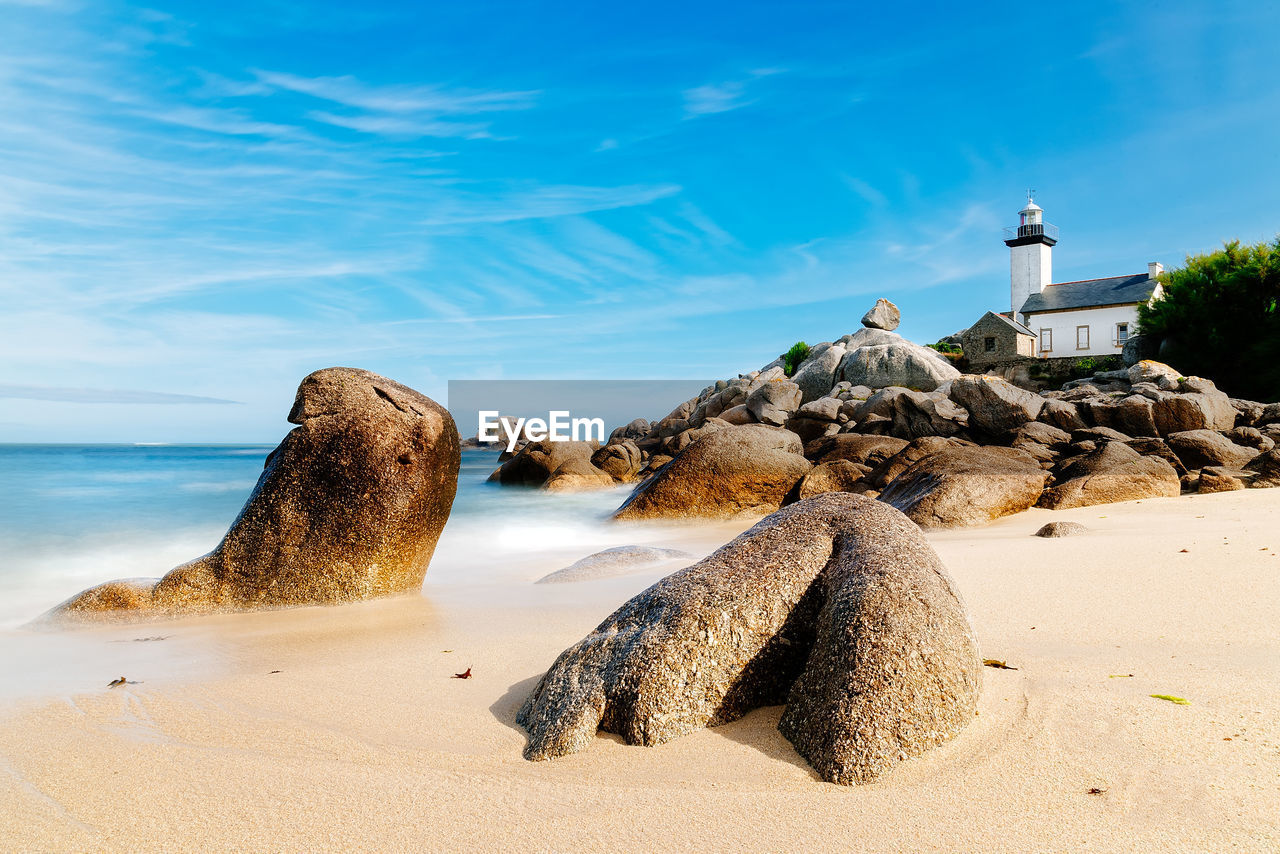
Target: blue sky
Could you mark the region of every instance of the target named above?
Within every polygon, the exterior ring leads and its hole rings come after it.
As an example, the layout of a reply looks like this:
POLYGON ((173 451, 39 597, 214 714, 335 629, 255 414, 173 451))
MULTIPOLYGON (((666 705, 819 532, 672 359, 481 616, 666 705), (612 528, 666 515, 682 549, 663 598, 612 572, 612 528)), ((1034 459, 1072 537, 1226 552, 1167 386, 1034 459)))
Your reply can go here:
POLYGON ((1275 75, 1280 12, 1274 4, 481 3, 298 3, 271 1, 134 5, 103 0, 0 0, 0 441, 277 441, 298 379, 315 368, 344 363, 376 370, 443 400, 447 379, 719 377, 758 367, 797 340, 826 341, 850 331, 878 295, 902 306, 904 335, 931 342, 1008 303, 1008 259, 999 228, 1013 223, 1028 186, 1063 233, 1054 260, 1057 281, 1141 271, 1150 259, 1173 265, 1226 239, 1267 240, 1280 228, 1280 92, 1275 75))

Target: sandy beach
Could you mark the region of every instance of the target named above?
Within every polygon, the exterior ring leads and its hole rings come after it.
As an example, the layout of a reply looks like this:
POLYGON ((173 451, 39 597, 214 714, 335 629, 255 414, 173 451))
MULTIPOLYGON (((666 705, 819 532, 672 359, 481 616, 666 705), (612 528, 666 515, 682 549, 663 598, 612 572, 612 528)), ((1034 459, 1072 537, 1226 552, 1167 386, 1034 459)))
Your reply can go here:
MULTIPOLYGON (((929 535, 964 595, 984 654, 1017 670, 986 669, 979 717, 955 741, 898 767, 880 784, 848 788, 821 782, 775 729, 781 709, 760 709, 737 722, 650 748, 631 747, 603 734, 583 753, 540 764, 521 759, 525 733, 513 723, 518 705, 556 655, 656 576, 648 574, 562 585, 425 585, 424 595, 350 606, 209 617, 9 638, 0 749, 0 848, 16 851, 279 850, 406 850, 1275 851, 1280 844, 1280 551, 1280 491, 1252 490, 1047 512, 1034 509, 984 528, 929 535), (1082 521, 1088 535, 1047 541, 1030 535, 1049 519, 1082 521), (133 682, 110 690, 106 682, 122 674, 133 682), (1187 706, 1151 697, 1152 693, 1186 698, 1187 706), (470 667, 473 679, 450 678, 470 667)), ((673 530, 673 539, 710 545, 733 534, 724 527, 673 530)))

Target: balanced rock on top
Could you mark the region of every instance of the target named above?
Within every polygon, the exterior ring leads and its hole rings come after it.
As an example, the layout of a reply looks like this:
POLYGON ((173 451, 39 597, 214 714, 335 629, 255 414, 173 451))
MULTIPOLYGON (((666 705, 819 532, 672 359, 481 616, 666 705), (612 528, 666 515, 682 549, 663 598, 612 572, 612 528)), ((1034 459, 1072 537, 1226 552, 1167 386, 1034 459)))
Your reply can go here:
POLYGON ((85 591, 54 609, 54 617, 89 618, 123 612, 178 613, 347 602, 418 589, 453 504, 460 462, 459 435, 448 411, 417 391, 365 370, 329 367, 303 379, 288 420, 297 425, 268 457, 258 483, 228 533, 211 553, 172 570, 157 583, 113 582, 85 591))

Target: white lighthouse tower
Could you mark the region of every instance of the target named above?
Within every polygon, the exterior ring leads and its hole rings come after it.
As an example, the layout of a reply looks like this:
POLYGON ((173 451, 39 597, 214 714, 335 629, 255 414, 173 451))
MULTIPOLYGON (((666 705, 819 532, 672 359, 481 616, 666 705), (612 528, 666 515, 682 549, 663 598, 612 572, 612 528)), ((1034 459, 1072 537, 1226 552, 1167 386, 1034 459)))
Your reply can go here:
POLYGON ((1043 221, 1043 211, 1034 201, 1033 196, 1029 192, 1027 205, 1019 212, 1020 220, 1018 227, 1005 229, 1005 242, 1011 252, 1011 309, 1015 322, 1026 322, 1020 311, 1028 297, 1041 292, 1052 281, 1052 248, 1058 241, 1058 228, 1043 221))

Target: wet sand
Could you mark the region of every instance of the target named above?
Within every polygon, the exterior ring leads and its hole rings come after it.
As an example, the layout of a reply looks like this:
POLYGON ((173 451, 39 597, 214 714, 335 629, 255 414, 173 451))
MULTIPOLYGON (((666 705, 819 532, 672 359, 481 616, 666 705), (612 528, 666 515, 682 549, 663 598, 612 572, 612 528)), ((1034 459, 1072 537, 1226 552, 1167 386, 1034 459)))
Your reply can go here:
MULTIPOLYGON (((958 738, 869 786, 847 788, 820 782, 775 729, 781 710, 773 707, 655 748, 630 747, 604 734, 583 753, 550 762, 526 763, 515 711, 549 662, 628 597, 656 579, 654 572, 570 584, 468 583, 455 572, 428 581, 422 596, 350 606, 235 615, 51 633, 6 633, 0 684, 0 849, 21 851, 278 850, 418 850, 1259 851, 1280 850, 1280 489, 1251 491, 1016 515, 981 529, 929 535, 965 597, 985 657, 1003 660, 1016 670, 986 669, 979 716, 958 738), (1083 536, 1046 541, 1029 535, 1050 519, 1080 521, 1091 529, 1083 536), (1153 698, 1151 693, 1184 697, 1188 706, 1153 698), (138 683, 106 688, 121 674, 138 683)), ((728 524, 709 531, 674 529, 663 544, 702 554, 733 533, 728 524)), ((528 582, 555 567, 527 567, 528 582)))

